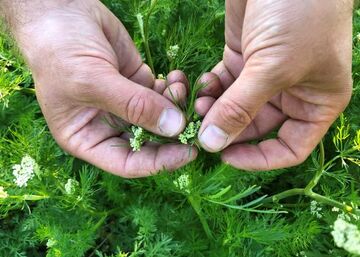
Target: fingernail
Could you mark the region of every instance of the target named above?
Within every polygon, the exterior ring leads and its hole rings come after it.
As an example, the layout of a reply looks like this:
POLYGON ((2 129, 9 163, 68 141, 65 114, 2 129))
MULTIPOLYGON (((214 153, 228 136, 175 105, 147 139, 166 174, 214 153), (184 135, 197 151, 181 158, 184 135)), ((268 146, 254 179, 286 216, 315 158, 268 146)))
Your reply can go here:
POLYGON ((179 111, 175 109, 169 108, 163 111, 160 117, 159 121, 159 125, 158 125, 161 132, 167 136, 171 137, 175 136, 181 132, 185 125, 185 120, 183 114, 179 111))
POLYGON ((200 136, 199 140, 200 140, 201 144, 208 150, 212 152, 217 152, 223 149, 223 148, 227 143, 228 137, 227 133, 218 127, 214 125, 209 125, 203 132, 200 136))

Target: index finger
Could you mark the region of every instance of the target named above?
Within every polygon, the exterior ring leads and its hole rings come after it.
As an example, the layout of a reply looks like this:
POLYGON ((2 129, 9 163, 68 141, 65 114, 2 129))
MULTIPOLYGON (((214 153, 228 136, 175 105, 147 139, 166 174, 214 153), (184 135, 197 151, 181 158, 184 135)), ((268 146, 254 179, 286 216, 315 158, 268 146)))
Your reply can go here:
POLYGON ((292 119, 289 119, 283 124, 278 133, 278 137, 275 139, 270 139, 263 141, 256 145, 246 144, 236 144, 229 147, 223 151, 222 160, 239 169, 254 171, 260 170, 264 171, 289 167, 297 165, 305 161, 319 142, 326 133, 331 124, 331 123, 323 121, 321 122, 310 122, 292 119))

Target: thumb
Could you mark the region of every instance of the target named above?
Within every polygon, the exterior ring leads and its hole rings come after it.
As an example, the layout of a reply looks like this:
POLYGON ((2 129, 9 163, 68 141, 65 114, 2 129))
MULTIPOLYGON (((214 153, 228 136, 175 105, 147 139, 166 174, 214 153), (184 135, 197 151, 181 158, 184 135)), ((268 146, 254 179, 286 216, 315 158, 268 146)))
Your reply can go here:
POLYGON ((95 107, 112 113, 128 122, 142 127, 149 131, 159 135, 170 137, 176 136, 184 129, 186 121, 182 112, 169 100, 163 96, 152 90, 128 79, 120 74, 116 69, 112 68, 111 70, 101 76, 96 76, 98 79, 92 81, 93 86, 91 92, 90 103, 94 103, 95 107))
POLYGON ((213 105, 205 117, 199 132, 199 140, 203 148, 210 152, 217 152, 222 150, 232 143, 251 122, 255 117, 258 110, 278 92, 282 82, 276 81, 270 72, 260 71, 253 67, 245 66, 239 77, 234 82, 213 105))

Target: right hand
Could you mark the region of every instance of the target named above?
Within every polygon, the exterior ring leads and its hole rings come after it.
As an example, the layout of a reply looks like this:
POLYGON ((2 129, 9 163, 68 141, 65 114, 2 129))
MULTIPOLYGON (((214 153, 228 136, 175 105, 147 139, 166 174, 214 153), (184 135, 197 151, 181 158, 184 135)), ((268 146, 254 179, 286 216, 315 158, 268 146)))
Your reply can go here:
POLYGON ((209 82, 208 86, 201 93, 196 105, 198 113, 205 116, 199 134, 199 141, 205 149, 211 152, 222 152, 222 160, 238 168, 248 170, 268 170, 288 167, 300 164, 307 158, 333 123, 349 102, 352 89, 351 71, 352 13, 353 1, 349 0, 340 1, 336 0, 319 1, 313 0, 294 1, 284 0, 226 0, 226 10, 225 47, 222 61, 209 73, 204 75, 202 82, 209 82), (267 134, 279 128, 276 138, 267 138, 267 134), (246 143, 254 139, 262 141, 257 144, 246 143))
MULTIPOLYGON (((157 146, 152 145, 144 146, 140 152, 132 152, 125 139, 121 138, 119 132, 103 122, 102 118, 110 113, 132 124, 138 125, 152 132, 163 136, 172 137, 180 133, 185 127, 185 117, 169 99, 152 89, 164 84, 164 82, 154 80, 154 76, 148 66, 144 64, 130 37, 121 22, 98 0, 73 0, 60 4, 45 11, 27 23, 19 26, 15 33, 20 47, 33 73, 37 98, 51 132, 56 140, 63 149, 73 155, 112 173, 125 177, 137 177, 146 176, 163 169, 173 170, 184 165, 196 157, 196 148, 189 152, 189 146, 173 144, 157 146), (126 145, 123 147, 111 147, 114 145, 126 145)), ((186 80, 182 74, 175 73, 171 80, 180 91, 184 91, 186 80)))

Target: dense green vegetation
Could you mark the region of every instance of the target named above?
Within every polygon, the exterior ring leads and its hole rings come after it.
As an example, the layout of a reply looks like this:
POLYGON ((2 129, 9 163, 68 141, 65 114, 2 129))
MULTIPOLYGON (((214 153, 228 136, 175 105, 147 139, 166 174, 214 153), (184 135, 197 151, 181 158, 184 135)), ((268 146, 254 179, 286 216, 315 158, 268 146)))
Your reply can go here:
MULTIPOLYGON (((50 134, 35 98, 31 74, 24 64, 12 40, 4 30, 0 35, 0 256, 96 256, 101 257, 148 256, 195 256, 352 256, 350 243, 356 243, 356 231, 360 231, 360 221, 357 210, 360 200, 360 38, 360 11, 354 11, 353 62, 354 92, 351 103, 344 114, 332 127, 319 147, 306 162, 297 167, 261 173, 244 172, 225 165, 220 162, 218 155, 201 152, 197 160, 173 173, 164 172, 154 177, 130 180, 113 176, 68 155, 59 148, 50 134), (333 224, 338 219, 346 221, 347 231, 353 230, 352 238, 348 238, 348 245, 336 246, 333 239, 340 233, 333 224), (26 175, 27 169, 32 169, 35 173, 26 175)), ((104 0, 105 4, 122 20, 143 56, 157 74, 166 74, 173 69, 182 69, 193 84, 202 72, 208 70, 221 59, 224 42, 224 4, 222 0, 153 1, 133 0, 104 0)))

